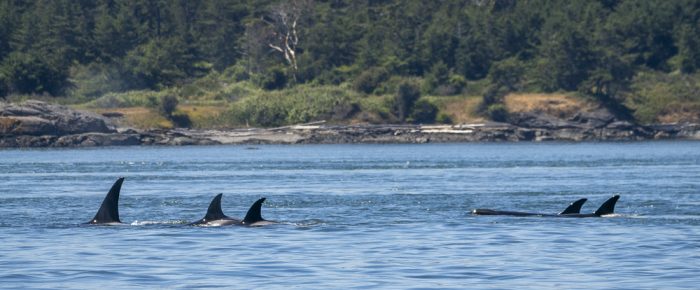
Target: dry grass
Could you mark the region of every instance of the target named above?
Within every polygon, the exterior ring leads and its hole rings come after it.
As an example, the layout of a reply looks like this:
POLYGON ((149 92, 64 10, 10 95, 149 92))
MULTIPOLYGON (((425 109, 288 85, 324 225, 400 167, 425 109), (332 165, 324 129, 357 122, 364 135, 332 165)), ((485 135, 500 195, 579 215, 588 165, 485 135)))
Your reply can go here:
POLYGON ((198 128, 222 128, 229 127, 225 120, 220 116, 230 108, 226 105, 216 106, 206 106, 184 105, 178 106, 178 111, 182 112, 187 114, 192 122, 193 127, 198 128))
POLYGON ((481 97, 472 97, 468 98, 461 97, 446 99, 443 101, 436 101, 436 103, 442 113, 449 115, 453 122, 457 124, 462 123, 480 123, 485 121, 485 119, 477 113, 477 109, 481 101, 481 97))
POLYGON ((695 123, 700 123, 700 103, 682 103, 678 104, 670 104, 663 110, 660 113, 657 117, 657 121, 661 123, 669 124, 674 123, 682 123, 686 122, 695 123))
MULTIPOLYGON (((142 129, 155 128, 173 128, 173 123, 151 109, 144 107, 130 107, 128 108, 94 109, 88 109, 98 114, 109 113, 121 113, 123 117, 111 118, 115 123, 121 126, 138 128, 142 129)), ((219 116, 229 108, 226 106, 209 106, 179 105, 177 111, 178 112, 187 114, 192 122, 193 127, 200 128, 222 128, 226 126, 219 116)))
POLYGON ((504 101, 506 108, 510 113, 532 112, 537 112, 544 113, 562 118, 570 117, 581 111, 587 111, 593 109, 595 106, 589 102, 570 96, 562 94, 510 94, 505 97, 504 101))
POLYGON ((124 117, 110 118, 116 123, 121 126, 131 127, 143 129, 154 128, 172 128, 173 126, 171 122, 152 110, 144 107, 132 107, 128 108, 97 109, 89 110, 99 114, 108 113, 120 113, 124 117))

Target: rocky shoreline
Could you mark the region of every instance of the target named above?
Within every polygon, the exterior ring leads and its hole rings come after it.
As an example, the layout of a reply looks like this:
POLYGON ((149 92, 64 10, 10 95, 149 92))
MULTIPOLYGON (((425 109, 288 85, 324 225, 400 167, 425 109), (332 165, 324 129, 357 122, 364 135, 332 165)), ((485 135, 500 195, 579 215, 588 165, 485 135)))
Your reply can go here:
POLYGON ((535 112, 515 114, 505 123, 491 122, 480 124, 436 125, 327 125, 321 122, 275 128, 254 128, 223 130, 203 130, 183 129, 161 130, 138 130, 111 126, 108 118, 92 113, 74 110, 61 106, 35 101, 28 101, 21 104, 0 104, 0 147, 71 147, 149 145, 204 145, 227 144, 309 144, 392 143, 466 142, 531 141, 633 141, 666 139, 683 140, 700 140, 700 124, 670 124, 643 126, 616 119, 604 109, 590 112, 582 112, 571 118, 562 119, 535 112))

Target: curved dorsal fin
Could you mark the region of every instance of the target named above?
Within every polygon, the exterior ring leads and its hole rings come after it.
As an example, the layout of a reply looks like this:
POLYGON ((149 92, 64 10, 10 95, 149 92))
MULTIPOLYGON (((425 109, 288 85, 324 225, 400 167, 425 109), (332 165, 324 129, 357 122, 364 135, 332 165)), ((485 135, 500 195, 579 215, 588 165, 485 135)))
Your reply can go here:
POLYGON ((558 214, 561 214, 559 215, 570 214, 579 214, 582 206, 587 200, 586 198, 582 198, 570 204, 565 210, 558 214))
POLYGON ((105 197, 102 203, 100 208, 94 218, 88 223, 92 224, 115 223, 121 223, 119 217, 118 208, 118 204, 119 196, 124 177, 121 177, 115 182, 105 197))
POLYGON ((261 207, 266 198, 261 198, 255 202, 250 208, 247 213, 242 223, 245 224, 249 224, 261 221, 265 221, 264 220, 261 215, 261 207))
POLYGON ((610 198, 601 205, 598 210, 597 210, 593 213, 598 216, 610 214, 613 214, 614 212, 615 205, 618 200, 620 196, 621 195, 614 195, 614 196, 610 198))
POLYGON ((206 214, 204 218, 206 220, 213 220, 222 219, 227 217, 223 212, 221 206, 222 192, 214 197, 209 206, 206 214))

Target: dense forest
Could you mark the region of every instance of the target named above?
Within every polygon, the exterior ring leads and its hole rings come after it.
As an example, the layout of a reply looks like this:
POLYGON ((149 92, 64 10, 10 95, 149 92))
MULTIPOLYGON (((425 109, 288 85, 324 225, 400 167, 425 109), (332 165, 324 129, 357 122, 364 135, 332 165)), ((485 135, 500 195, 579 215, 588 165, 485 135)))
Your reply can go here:
POLYGON ((633 81, 692 83, 692 93, 680 89, 685 99, 697 97, 697 71, 700 67, 700 0, 456 0, 432 1, 367 0, 363 1, 331 0, 296 0, 282 1, 260 0, 0 0, 0 95, 38 95, 64 97, 97 98, 109 93, 137 90, 159 90, 183 86, 214 74, 224 75, 231 81, 249 82, 265 92, 302 86, 344 86, 360 94, 404 94, 410 103, 419 97, 410 94, 441 95, 477 94, 483 98, 480 109, 498 119, 501 98, 509 92, 575 92, 592 97, 625 115, 631 92, 644 86, 633 81), (418 90, 400 85, 397 80, 419 80, 418 90))

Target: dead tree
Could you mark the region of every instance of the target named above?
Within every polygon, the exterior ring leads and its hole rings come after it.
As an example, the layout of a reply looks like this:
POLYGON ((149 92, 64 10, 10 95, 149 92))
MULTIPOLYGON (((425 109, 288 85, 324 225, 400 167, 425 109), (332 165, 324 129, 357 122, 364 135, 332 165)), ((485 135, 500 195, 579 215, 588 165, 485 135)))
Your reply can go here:
POLYGON ((296 72, 298 68, 297 63, 297 48, 299 44, 299 34, 298 30, 301 23, 310 12, 312 7, 312 0, 288 0, 280 3, 271 7, 269 15, 263 20, 269 24, 271 29, 267 45, 274 50, 282 54, 290 67, 296 72))

